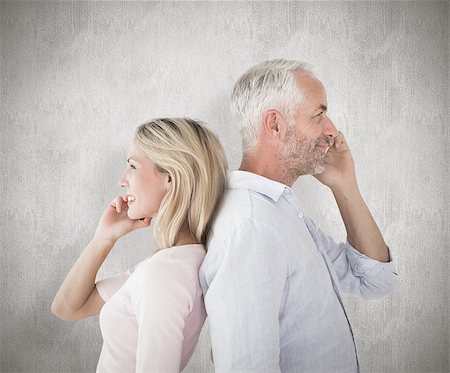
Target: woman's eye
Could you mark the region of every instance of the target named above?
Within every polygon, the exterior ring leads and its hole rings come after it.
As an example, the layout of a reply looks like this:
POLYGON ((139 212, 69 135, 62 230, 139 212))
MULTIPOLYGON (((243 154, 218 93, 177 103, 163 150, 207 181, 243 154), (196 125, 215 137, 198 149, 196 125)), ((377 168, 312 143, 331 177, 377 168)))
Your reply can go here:
POLYGON ((129 164, 130 168, 135 169, 135 166, 131 164, 129 164))

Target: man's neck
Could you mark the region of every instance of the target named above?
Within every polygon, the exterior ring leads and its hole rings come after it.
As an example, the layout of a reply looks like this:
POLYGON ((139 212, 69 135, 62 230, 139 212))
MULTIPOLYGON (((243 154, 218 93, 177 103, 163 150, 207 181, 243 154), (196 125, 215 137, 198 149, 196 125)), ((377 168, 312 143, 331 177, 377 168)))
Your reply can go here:
POLYGON ((295 179, 284 174, 280 171, 284 168, 272 159, 274 158, 265 158, 264 154, 259 154, 261 153, 257 151, 249 154, 245 154, 240 165, 239 170, 254 173, 272 180, 282 183, 291 187, 295 180, 295 179))

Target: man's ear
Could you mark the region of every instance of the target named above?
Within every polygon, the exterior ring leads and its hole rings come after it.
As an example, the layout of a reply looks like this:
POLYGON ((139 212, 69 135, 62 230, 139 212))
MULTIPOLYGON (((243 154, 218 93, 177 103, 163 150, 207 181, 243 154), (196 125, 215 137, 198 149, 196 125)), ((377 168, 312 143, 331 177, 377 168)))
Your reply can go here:
POLYGON ((265 112, 263 119, 263 127, 264 131, 269 138, 274 140, 278 139, 279 140, 284 138, 286 131, 287 125, 286 121, 279 111, 273 109, 265 112))

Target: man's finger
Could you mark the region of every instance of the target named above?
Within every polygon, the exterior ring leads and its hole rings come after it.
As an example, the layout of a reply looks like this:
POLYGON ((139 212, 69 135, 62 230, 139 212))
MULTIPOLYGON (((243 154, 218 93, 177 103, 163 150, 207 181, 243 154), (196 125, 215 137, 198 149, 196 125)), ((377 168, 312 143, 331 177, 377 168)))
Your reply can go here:
POLYGON ((346 144, 346 140, 344 134, 340 131, 338 131, 338 134, 334 140, 335 142, 336 149, 337 149, 346 144))

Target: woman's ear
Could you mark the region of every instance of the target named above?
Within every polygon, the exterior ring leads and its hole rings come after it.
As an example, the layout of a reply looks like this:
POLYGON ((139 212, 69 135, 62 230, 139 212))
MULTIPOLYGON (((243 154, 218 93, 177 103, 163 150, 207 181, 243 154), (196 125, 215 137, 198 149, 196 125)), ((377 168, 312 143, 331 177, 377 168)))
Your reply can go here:
POLYGON ((171 185, 171 182, 172 180, 170 175, 167 175, 167 181, 165 186, 165 190, 166 192, 170 189, 171 185))

